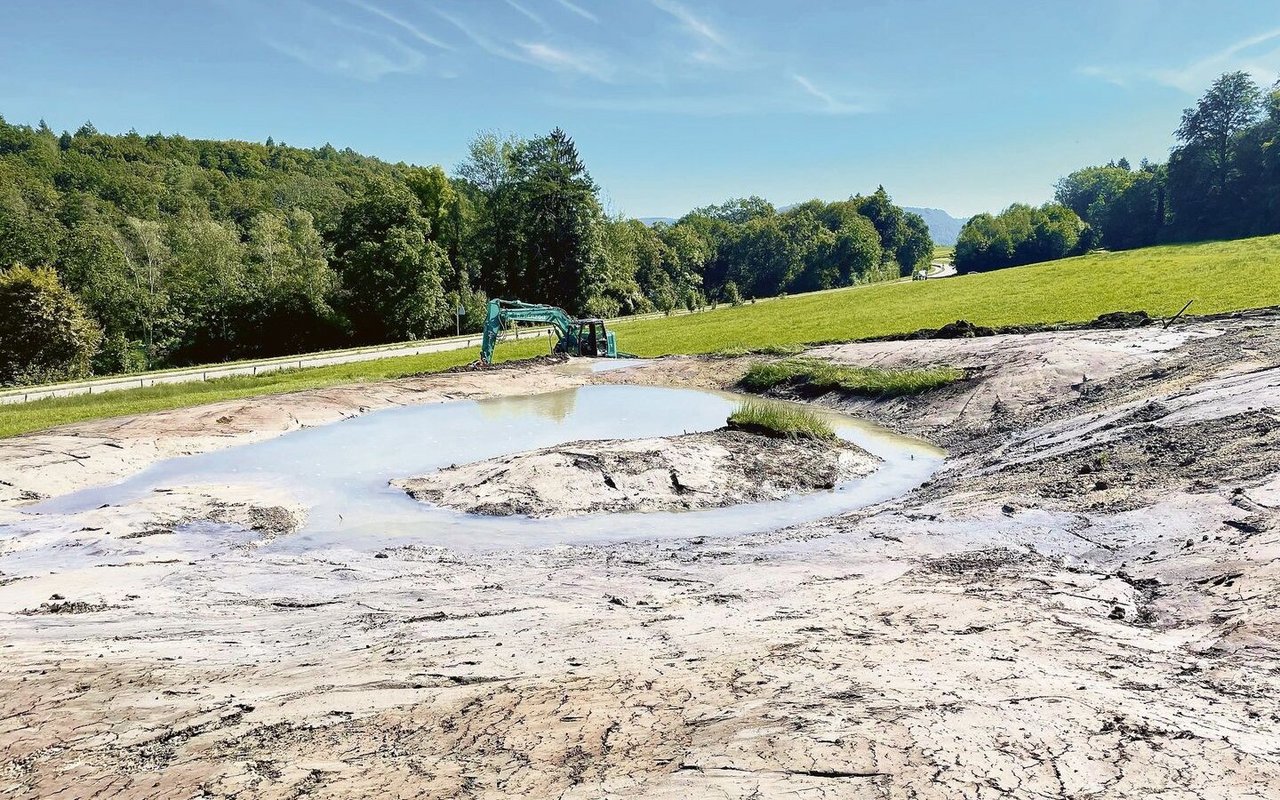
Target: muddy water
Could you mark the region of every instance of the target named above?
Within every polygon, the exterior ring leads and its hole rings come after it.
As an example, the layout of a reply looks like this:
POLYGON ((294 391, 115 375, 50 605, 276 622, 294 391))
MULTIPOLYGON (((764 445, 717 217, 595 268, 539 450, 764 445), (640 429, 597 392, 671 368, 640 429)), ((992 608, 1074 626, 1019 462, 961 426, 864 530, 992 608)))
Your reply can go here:
POLYGON ((843 415, 825 414, 839 434, 885 461, 876 473, 823 492, 780 501, 693 512, 607 515, 564 519, 491 518, 473 516, 423 505, 387 484, 390 479, 419 475, 444 467, 576 440, 665 436, 719 428, 740 398, 725 393, 639 386, 589 386, 570 390, 515 397, 415 406, 379 411, 331 425, 297 431, 271 440, 159 463, 122 484, 90 489, 48 501, 30 509, 32 528, 69 521, 68 515, 110 504, 125 504, 165 488, 194 485, 267 485, 290 490, 310 511, 304 529, 263 546, 266 551, 342 547, 365 549, 411 543, 452 547, 517 547, 627 539, 748 533, 811 520, 889 499, 919 485, 942 463, 942 453, 929 445, 843 415))

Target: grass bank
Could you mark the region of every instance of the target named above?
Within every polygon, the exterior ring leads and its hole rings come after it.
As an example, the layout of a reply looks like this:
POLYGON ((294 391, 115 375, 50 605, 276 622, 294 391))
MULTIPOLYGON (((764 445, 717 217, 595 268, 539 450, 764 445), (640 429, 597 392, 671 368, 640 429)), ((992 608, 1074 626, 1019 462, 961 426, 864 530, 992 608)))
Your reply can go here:
POLYGON ((1087 321, 1112 310, 1144 310, 1155 316, 1173 315, 1189 300, 1195 300, 1188 314, 1207 314, 1280 304, 1280 235, 1235 241, 1163 246, 1116 253, 1099 253, 1053 262, 938 280, 877 284, 840 291, 803 295, 700 314, 617 324, 618 347, 642 356, 756 349, 771 346, 872 337, 937 327, 962 318, 984 326, 1087 321))
MULTIPOLYGON (((154 412, 229 400, 284 393, 351 383, 400 378, 426 372, 436 372, 470 363, 478 357, 476 350, 466 349, 310 368, 285 370, 252 376, 236 376, 186 383, 162 384, 144 388, 120 390, 101 394, 42 399, 26 403, 0 406, 0 438, 84 420, 154 412)), ((495 355, 498 362, 544 354, 548 351, 547 339, 503 343, 495 355)))
POLYGON ((780 438, 804 438, 828 441, 836 439, 835 433, 828 423, 810 411, 800 407, 781 403, 758 400, 745 400, 732 412, 727 421, 730 427, 780 438))
MULTIPOLYGON (((1188 313, 1205 314, 1280 304, 1280 235, 1224 242, 1163 246, 1119 253, 1099 253, 1061 261, 939 280, 889 283, 798 296, 690 315, 614 324, 620 349, 643 356, 763 350, 782 353, 799 344, 887 335, 934 327, 963 318, 982 326, 1088 321, 1110 310, 1144 310, 1156 316, 1175 314, 1189 298, 1195 301, 1188 313)), ((360 381, 378 380, 461 365, 478 357, 474 349, 315 368, 258 376, 117 391, 101 395, 54 399, 0 408, 0 437, 82 420, 125 415, 360 381)), ((496 354, 501 361, 546 352, 546 341, 503 342, 496 354)))
POLYGON ((786 386, 815 393, 838 391, 864 396, 886 398, 919 394, 948 385, 962 379, 966 374, 961 370, 949 367, 937 367, 921 369, 886 369, 840 365, 814 359, 799 358, 753 365, 741 381, 744 388, 754 392, 765 392, 780 386, 786 386))

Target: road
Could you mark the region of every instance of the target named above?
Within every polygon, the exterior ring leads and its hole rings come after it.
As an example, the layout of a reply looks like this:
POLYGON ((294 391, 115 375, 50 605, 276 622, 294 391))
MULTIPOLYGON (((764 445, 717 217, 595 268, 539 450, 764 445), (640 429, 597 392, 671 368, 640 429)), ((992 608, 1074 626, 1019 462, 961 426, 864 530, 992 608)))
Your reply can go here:
MULTIPOLYGON (((325 366, 476 347, 480 347, 481 333, 468 335, 280 357, 275 358, 156 371, 131 375, 119 375, 87 380, 0 390, 0 405, 22 403, 48 398, 100 393, 165 384, 201 381, 227 377, 256 375, 280 370, 325 366)), ((928 278, 946 277, 957 274, 953 265, 944 261, 933 261, 928 278)), ((518 328, 518 334, 507 334, 519 339, 547 337, 552 329, 544 327, 518 328)), ((663 311, 613 319, 610 323, 665 317, 663 311)), ((671 313, 677 316, 693 313, 704 313, 713 309, 702 308, 695 312, 680 310, 671 313)), ((843 291, 849 287, 819 290, 824 293, 843 291)), ((767 302, 779 299, 771 296, 751 302, 767 302)))
POLYGON ((954 276, 958 274, 954 264, 948 261, 932 261, 928 275, 929 279, 949 277, 954 276))
MULTIPOLYGON (((111 376, 99 379, 29 387, 0 391, 0 404, 15 404, 47 398, 99 393, 164 384, 200 381, 226 377, 255 375, 287 369, 324 366, 476 347, 481 346, 481 333, 411 342, 242 362, 151 372, 129 376, 111 376)), ((522 328, 508 336, 521 339, 547 337, 551 328, 522 328)))

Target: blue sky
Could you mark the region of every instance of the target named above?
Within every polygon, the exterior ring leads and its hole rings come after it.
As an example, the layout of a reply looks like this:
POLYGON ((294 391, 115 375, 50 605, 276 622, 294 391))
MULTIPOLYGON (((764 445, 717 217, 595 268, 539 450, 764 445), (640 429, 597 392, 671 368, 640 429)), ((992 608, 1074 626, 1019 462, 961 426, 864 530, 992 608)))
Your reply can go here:
POLYGON ((529 137, 562 125, 575 139, 611 210, 637 216, 678 215, 694 206, 755 193, 782 205, 810 198, 838 199, 883 183, 900 204, 940 207, 959 215, 1049 199, 1053 181, 1073 168, 1117 157, 1164 159, 1181 112, 1223 70, 1249 69, 1268 85, 1280 75, 1280 3, 1165 0, 984 1, 531 0, 111 0, 0 0, 0 114, 10 121, 73 129, 88 118, 102 131, 178 132, 196 138, 274 139, 303 147, 332 143, 389 159, 455 167, 476 131, 495 130, 529 137))

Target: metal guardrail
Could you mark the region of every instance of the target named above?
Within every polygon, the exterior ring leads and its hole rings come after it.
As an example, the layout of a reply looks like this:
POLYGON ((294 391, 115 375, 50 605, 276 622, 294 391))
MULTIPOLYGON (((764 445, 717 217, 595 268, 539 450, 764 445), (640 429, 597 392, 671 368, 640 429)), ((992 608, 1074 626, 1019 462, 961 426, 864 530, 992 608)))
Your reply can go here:
MULTIPOLYGON (((0 390, 0 405, 23 403, 46 398, 96 394, 133 388, 143 388, 163 384, 202 381, 226 377, 256 375, 281 370, 325 366, 477 347, 481 344, 481 333, 424 340, 412 343, 396 343, 188 368, 176 368, 129 375, 106 376, 102 378, 0 390)), ((708 312, 716 309, 705 307, 696 311, 684 309, 619 317, 608 320, 612 324, 708 312)), ((551 335, 551 327, 518 328, 515 338, 539 338, 551 335)), ((756 303, 778 298, 759 298, 756 303)))
MULTIPOLYGON (((325 366, 477 347, 481 344, 481 333, 467 335, 337 351, 331 351, 237 363, 168 370, 131 375, 109 376, 101 379, 0 390, 0 405, 23 403, 46 398, 93 394, 165 384, 204 381, 225 377, 258 375, 283 370, 325 366)), ((521 328, 515 338, 541 338, 550 335, 551 327, 521 328)))

